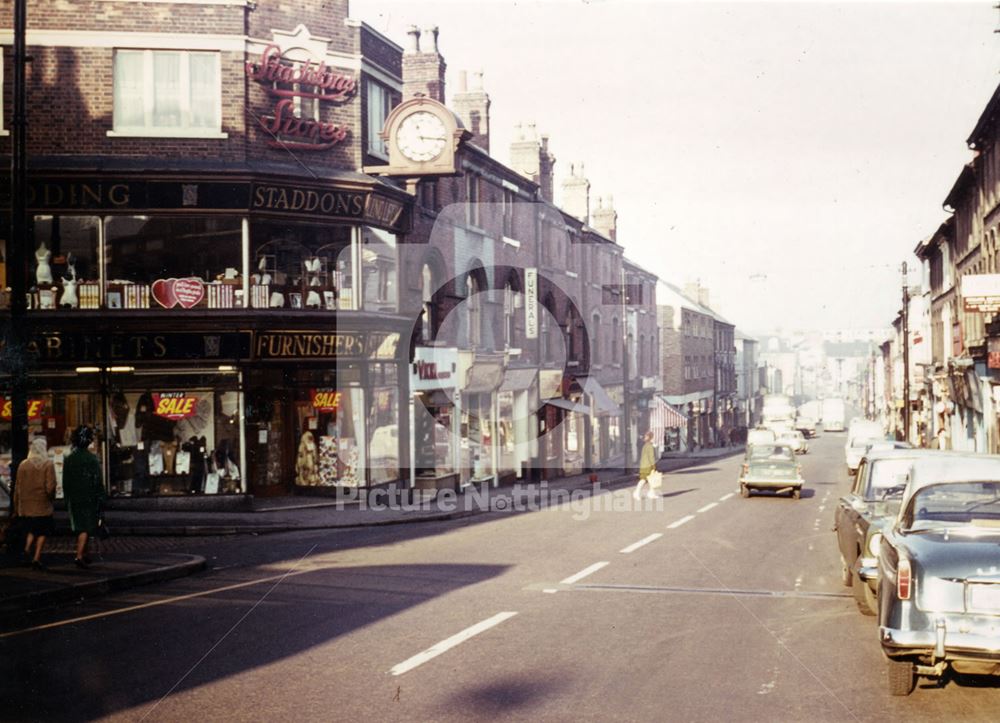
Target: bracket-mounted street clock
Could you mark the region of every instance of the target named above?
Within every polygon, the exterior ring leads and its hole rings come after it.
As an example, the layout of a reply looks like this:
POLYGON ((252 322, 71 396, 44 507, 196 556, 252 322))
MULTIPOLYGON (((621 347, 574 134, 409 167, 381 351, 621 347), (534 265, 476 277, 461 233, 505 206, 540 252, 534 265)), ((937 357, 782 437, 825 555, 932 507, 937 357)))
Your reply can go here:
POLYGON ((472 137, 454 113, 442 104, 428 97, 416 97, 401 103, 391 111, 380 134, 387 144, 389 152, 389 166, 366 166, 363 171, 370 173, 411 178, 432 175, 452 175, 456 173, 456 153, 462 141, 472 137))

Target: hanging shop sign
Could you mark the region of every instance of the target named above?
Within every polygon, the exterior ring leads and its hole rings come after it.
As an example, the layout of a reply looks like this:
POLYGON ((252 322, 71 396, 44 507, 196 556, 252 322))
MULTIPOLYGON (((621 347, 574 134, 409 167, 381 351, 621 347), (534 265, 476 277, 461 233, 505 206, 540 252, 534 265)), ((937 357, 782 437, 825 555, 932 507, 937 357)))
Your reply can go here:
POLYGON ((310 390, 310 397, 312 406, 316 412, 325 413, 335 412, 339 408, 341 399, 341 392, 331 388, 318 388, 310 390))
POLYGON ((307 359, 333 359, 345 357, 384 359, 394 359, 398 348, 399 334, 395 332, 377 333, 347 332, 316 332, 277 331, 273 332, 256 332, 253 348, 255 358, 261 360, 279 360, 300 358, 307 359))
POLYGON ((537 268, 526 268, 525 271, 525 335, 527 339, 538 339, 538 279, 537 268))
MULTIPOLYGON (((33 400, 29 399, 27 405, 28 420, 37 420, 42 418, 44 409, 44 404, 43 400, 33 400)), ((0 406, 0 420, 8 422, 12 420, 12 401, 10 397, 0 397, 2 401, 2 406, 0 406)))
POLYGON ((303 117, 296 110, 296 105, 312 106, 312 102, 341 103, 350 99, 356 94, 358 82, 355 76, 338 72, 327 66, 325 61, 295 60, 285 57, 277 45, 270 44, 264 48, 258 63, 246 63, 246 76, 258 83, 274 101, 270 116, 259 118, 259 123, 267 135, 269 146, 294 150, 319 151, 330 149, 346 139, 349 131, 346 126, 331 122, 303 117))
POLYGON ((183 392, 152 393, 154 411, 154 415, 174 421, 178 421, 195 416, 198 398, 183 392))
POLYGON ((1000 338, 989 338, 988 341, 987 367, 990 369, 1000 369, 1000 338))
MULTIPOLYGON (((250 332, 204 333, 190 332, 136 333, 95 333, 52 331, 30 335, 26 346, 31 364, 44 366, 51 364, 91 364, 129 362, 192 361, 232 361, 248 358, 251 350, 250 332)), ((3 341, 0 337, 0 358, 3 341)))

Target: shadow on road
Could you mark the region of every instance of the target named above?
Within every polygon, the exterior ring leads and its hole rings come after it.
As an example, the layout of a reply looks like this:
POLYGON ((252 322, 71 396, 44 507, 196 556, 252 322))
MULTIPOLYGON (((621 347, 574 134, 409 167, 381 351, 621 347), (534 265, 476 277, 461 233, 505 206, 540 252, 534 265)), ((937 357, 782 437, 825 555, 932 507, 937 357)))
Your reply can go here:
POLYGON ((442 708, 442 715, 447 716, 453 715, 455 711, 462 711, 464 717, 471 720, 495 718, 513 714, 525 714, 520 709, 528 708, 546 699, 550 698, 560 689, 567 688, 568 682, 549 671, 543 679, 535 675, 510 675, 483 685, 470 688, 450 698, 442 708))
POLYGON ((699 467, 674 471, 666 474, 673 475, 688 475, 701 474, 701 473, 718 471, 719 467, 709 467, 699 467))
MULTIPOLYGON (((239 586, 246 578, 218 575, 210 595, 130 612, 130 625, 110 624, 110 618, 64 627, 50 633, 10 639, 6 642, 0 698, 5 701, 3 717, 7 720, 89 720, 128 711, 138 719, 150 713, 153 720, 177 719, 175 704, 190 705, 192 700, 175 701, 172 696, 228 679, 238 689, 240 676, 261 673, 260 681, 268 681, 268 667, 283 659, 300 658, 305 679, 320 672, 308 667, 331 655, 330 642, 446 594, 500 576, 509 566, 452 564, 345 567, 318 558, 304 561, 300 569, 285 564, 290 573, 259 584, 239 586)), ((529 689, 536 696, 545 693, 544 684, 511 681, 506 696, 514 702, 529 689)), ((486 689, 478 694, 480 705, 486 706, 492 693, 486 689)), ((387 669, 400 660, 379 661, 387 669)))

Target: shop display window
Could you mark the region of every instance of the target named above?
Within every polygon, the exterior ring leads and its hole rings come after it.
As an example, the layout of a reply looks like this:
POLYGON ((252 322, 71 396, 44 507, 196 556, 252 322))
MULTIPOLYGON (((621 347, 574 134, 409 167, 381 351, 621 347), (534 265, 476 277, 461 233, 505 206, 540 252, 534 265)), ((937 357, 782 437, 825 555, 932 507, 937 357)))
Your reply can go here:
POLYGON ((209 307, 211 302, 217 308, 240 306, 237 291, 241 290, 242 246, 241 220, 236 217, 113 216, 105 218, 106 268, 105 307, 112 309, 173 308, 180 309, 209 307))
POLYGON ((107 436, 109 451, 109 481, 112 494, 124 496, 207 494, 237 494, 245 491, 241 451, 239 396, 234 377, 207 375, 147 375, 136 374, 109 391, 107 402, 107 436))
POLYGON ((369 458, 370 480, 372 484, 385 484, 399 479, 399 442, 398 431, 399 409, 399 392, 395 365, 387 364, 372 365, 369 373, 372 387, 367 428, 369 432, 369 458))
MULTIPOLYGON (((101 397, 95 383, 88 389, 86 379, 50 377, 30 379, 28 393, 28 440, 41 436, 46 438, 49 457, 54 462, 57 486, 56 497, 61 499, 63 495, 62 481, 63 459, 71 450, 69 439, 72 430, 81 425, 88 425, 98 430, 92 450, 100 460, 103 452, 102 445, 103 414, 101 407, 101 397)), ((4 391, 0 401, 0 481, 9 489, 11 473, 11 402, 9 391, 4 391)))
POLYGON ((354 309, 355 303, 352 243, 352 228, 347 226, 304 224, 267 221, 259 221, 252 224, 250 271, 250 305, 254 308, 268 308, 320 310, 354 309))
POLYGON ((422 392, 415 403, 414 423, 415 443, 415 473, 419 476, 430 476, 437 477, 453 473, 453 425, 454 403, 441 389, 430 392, 422 392))
POLYGON ((478 481, 490 479, 493 475, 492 447, 494 432, 492 424, 491 394, 477 394, 463 395, 462 420, 462 456, 463 478, 478 481))
POLYGON ((363 227, 362 232, 361 258, 362 262, 362 283, 364 300, 363 309, 370 311, 384 311, 393 312, 397 310, 398 302, 397 273, 398 262, 397 257, 396 238, 394 234, 372 227, 363 227))
POLYGON ((100 218, 90 216, 39 216, 32 217, 31 228, 33 252, 29 254, 28 263, 29 268, 26 286, 29 290, 28 308, 40 310, 52 310, 58 308, 75 308, 94 309, 100 307, 100 283, 99 252, 100 218))
POLYGON ((513 392, 498 392, 497 438, 499 473, 505 473, 514 472, 516 467, 515 450, 515 441, 514 396, 513 392))
POLYGON ((366 485, 365 425, 366 395, 364 389, 351 383, 354 379, 360 382, 360 367, 345 364, 336 370, 300 370, 295 381, 295 438, 296 444, 295 485, 305 487, 359 487, 366 485))

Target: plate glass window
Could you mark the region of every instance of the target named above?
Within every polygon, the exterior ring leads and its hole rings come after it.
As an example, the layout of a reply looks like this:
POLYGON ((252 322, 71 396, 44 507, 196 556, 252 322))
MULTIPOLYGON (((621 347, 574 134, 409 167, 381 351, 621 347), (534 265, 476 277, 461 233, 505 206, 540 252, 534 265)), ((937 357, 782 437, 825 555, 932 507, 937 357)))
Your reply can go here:
POLYGON ((387 158, 387 149, 385 141, 380 137, 380 133, 383 129, 385 121, 390 111, 392 103, 389 89, 376 81, 369 80, 367 84, 367 149, 369 153, 387 158))

